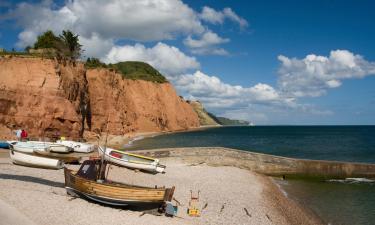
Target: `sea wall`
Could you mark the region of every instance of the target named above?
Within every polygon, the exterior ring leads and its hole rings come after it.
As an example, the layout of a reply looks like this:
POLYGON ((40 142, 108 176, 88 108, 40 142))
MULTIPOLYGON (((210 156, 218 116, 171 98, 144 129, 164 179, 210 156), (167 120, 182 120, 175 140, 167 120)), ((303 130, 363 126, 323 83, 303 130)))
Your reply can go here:
POLYGON ((356 163, 331 161, 297 159, 264 154, 219 147, 209 147, 205 148, 201 147, 196 147, 194 148, 178 148, 162 149, 134 151, 149 156, 162 158, 165 157, 179 157, 195 165, 202 163, 206 163, 213 166, 233 166, 250 170, 267 175, 276 176, 281 176, 294 177, 298 176, 309 177, 334 178, 361 177, 375 178, 375 164, 356 163))

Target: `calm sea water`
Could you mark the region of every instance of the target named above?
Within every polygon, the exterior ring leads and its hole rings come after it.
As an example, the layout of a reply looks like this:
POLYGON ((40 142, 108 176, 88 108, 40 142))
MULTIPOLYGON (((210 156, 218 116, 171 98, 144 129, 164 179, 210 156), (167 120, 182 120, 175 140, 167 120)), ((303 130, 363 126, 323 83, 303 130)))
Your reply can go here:
MULTIPOLYGON (((203 130, 163 135, 139 140, 126 147, 126 149, 145 149, 171 147, 184 147, 219 146, 296 158, 316 159, 375 163, 375 126, 257 126, 253 127, 230 127, 212 128, 203 130)), ((375 224, 375 183, 371 180, 358 179, 338 180, 298 180, 276 181, 285 190, 289 197, 294 199, 309 207, 326 222, 332 224, 375 224)))

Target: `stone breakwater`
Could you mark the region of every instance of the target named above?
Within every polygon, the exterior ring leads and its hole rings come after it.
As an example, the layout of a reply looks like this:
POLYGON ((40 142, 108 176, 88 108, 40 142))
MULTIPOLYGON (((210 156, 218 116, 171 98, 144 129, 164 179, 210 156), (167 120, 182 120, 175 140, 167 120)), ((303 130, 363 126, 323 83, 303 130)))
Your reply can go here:
POLYGON ((263 174, 273 176, 296 176, 311 177, 334 178, 361 177, 375 178, 375 164, 345 162, 301 159, 290 158, 264 154, 233 149, 217 147, 208 147, 206 148, 200 147, 198 148, 178 148, 160 149, 135 151, 149 156, 161 158, 168 157, 174 157, 181 158, 191 163, 199 164, 204 163, 214 166, 232 166, 249 170, 263 174))

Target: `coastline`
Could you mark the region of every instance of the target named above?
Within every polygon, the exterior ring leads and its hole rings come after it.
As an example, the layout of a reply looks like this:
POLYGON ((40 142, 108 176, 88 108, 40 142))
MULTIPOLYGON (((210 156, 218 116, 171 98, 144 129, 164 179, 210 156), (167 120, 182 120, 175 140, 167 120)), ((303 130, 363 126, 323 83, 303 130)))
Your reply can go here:
MULTIPOLYGON (((156 183, 162 184, 167 186, 176 185, 176 198, 184 205, 179 207, 179 216, 184 219, 176 218, 157 217, 149 215, 140 217, 140 212, 114 209, 109 207, 103 207, 78 198, 72 201, 63 188, 63 171, 38 169, 12 165, 8 157, 4 154, 0 154, 0 169, 5 172, 0 173, 0 199, 21 212, 26 212, 25 216, 37 224, 50 224, 51 220, 56 222, 51 224, 59 224, 63 218, 57 218, 62 214, 67 213, 65 220, 72 222, 82 216, 87 219, 88 214, 80 215, 65 211, 74 209, 78 210, 84 207, 91 213, 95 214, 97 210, 103 212, 106 217, 112 217, 116 219, 110 219, 113 224, 123 223, 126 216, 128 223, 147 224, 226 224, 230 223, 243 224, 323 224, 321 219, 291 199, 285 196, 271 178, 250 170, 227 165, 196 164, 185 158, 171 157, 161 158, 162 163, 167 164, 167 174, 151 175, 132 171, 124 168, 112 167, 111 173, 117 176, 112 180, 126 181, 127 183, 152 185, 156 183), (189 189, 201 190, 202 204, 207 202, 208 206, 202 213, 202 217, 196 219, 187 216, 185 208, 188 204, 189 189), (37 218, 39 213, 26 211, 35 203, 32 201, 39 201, 41 206, 46 205, 61 204, 61 209, 52 208, 47 212, 46 219, 37 218), (22 196, 28 196, 31 200, 24 202, 22 196), (219 177, 213 175, 218 173, 222 175, 219 177), (245 209, 249 212, 250 216, 246 214, 245 209), (223 206, 225 210, 220 210, 223 206)), ((76 224, 88 224, 90 220, 92 224, 101 224, 100 219, 95 223, 96 215, 87 221, 82 221, 76 224)), ((78 166, 68 165, 72 168, 78 168, 78 166)))
MULTIPOLYGON (((138 132, 132 133, 125 135, 108 135, 107 145, 112 148, 120 149, 121 151, 127 145, 129 145, 133 143, 138 140, 149 138, 161 135, 170 134, 189 132, 208 129, 211 128, 215 128, 222 127, 222 125, 207 125, 205 126, 195 127, 187 129, 170 131, 158 131, 142 132, 138 132)), ((91 137, 87 137, 87 142, 91 144, 96 144, 104 145, 106 136, 106 134, 105 133, 100 136, 100 139, 91 137)))
POLYGON ((267 195, 271 205, 272 205, 284 215, 285 215, 290 225, 291 224, 322 224, 320 225, 326 224, 313 210, 301 204, 297 201, 287 196, 281 186, 277 185, 273 179, 276 179, 269 177, 265 177, 264 181, 267 187, 266 191, 266 195, 267 195))

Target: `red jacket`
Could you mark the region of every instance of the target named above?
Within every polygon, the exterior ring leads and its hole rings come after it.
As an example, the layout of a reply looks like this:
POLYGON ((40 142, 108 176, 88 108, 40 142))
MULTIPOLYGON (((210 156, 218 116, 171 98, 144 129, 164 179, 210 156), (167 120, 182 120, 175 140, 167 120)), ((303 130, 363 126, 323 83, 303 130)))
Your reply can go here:
POLYGON ((27 138, 28 135, 26 131, 24 130, 22 130, 21 134, 21 138, 27 138))

